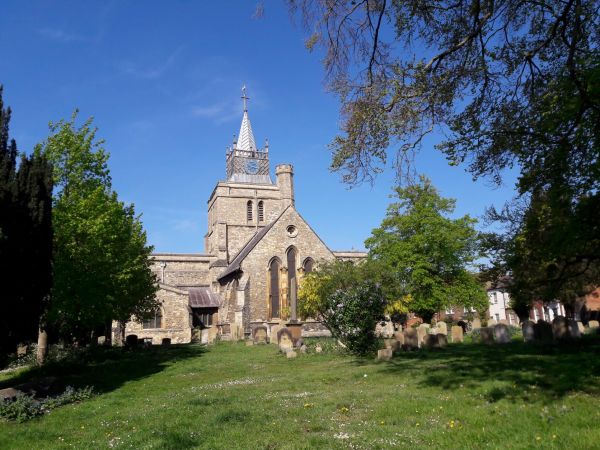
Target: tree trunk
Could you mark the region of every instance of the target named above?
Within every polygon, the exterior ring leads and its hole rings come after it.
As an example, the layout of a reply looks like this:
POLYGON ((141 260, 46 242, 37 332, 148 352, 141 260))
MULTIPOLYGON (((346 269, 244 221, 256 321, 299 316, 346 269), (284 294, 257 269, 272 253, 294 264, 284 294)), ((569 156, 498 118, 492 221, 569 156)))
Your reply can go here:
POLYGON ((47 331, 41 327, 39 328, 38 337, 37 352, 36 359, 38 365, 43 365, 46 360, 48 352, 48 338, 47 331))

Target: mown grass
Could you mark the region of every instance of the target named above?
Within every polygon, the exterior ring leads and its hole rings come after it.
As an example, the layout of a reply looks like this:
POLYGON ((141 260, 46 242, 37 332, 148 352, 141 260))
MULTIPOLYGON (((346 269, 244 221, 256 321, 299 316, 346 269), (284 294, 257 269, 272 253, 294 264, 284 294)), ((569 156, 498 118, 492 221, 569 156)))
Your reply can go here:
POLYGON ((81 403, 61 407, 40 418, 24 423, 0 423, 0 448, 73 448, 82 449, 123 448, 148 449, 225 448, 229 449, 330 448, 579 448, 600 448, 600 408, 600 341, 588 336, 578 344, 553 347, 538 347, 519 343, 490 347, 476 344, 452 345, 437 351, 400 354, 388 363, 334 354, 308 354, 289 361, 270 345, 246 347, 242 344, 222 343, 207 348, 193 345, 125 352, 118 349, 93 352, 86 362, 55 365, 40 371, 23 371, 1 376, 0 388, 44 374, 58 374, 63 383, 76 386, 93 385, 98 395, 81 403))

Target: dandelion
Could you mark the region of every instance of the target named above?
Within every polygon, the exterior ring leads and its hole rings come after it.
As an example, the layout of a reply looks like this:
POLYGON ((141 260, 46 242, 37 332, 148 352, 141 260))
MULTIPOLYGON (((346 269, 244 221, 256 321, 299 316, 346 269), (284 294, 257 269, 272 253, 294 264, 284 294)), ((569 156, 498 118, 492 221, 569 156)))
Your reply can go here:
POLYGON ((380 425, 384 425, 385 423, 386 422, 382 421, 381 420, 380 425))
POLYGON ((555 435, 552 435, 552 438, 555 439, 557 438, 557 435, 553 434, 555 435))
POLYGON ((540 436, 536 436, 536 441, 540 441, 541 439, 541 437, 540 436))
POLYGON ((314 403, 305 403, 304 406, 304 408, 310 408, 314 406, 314 403))
POLYGON ((416 425, 416 427, 419 427, 420 425, 421 424, 417 422, 416 425))

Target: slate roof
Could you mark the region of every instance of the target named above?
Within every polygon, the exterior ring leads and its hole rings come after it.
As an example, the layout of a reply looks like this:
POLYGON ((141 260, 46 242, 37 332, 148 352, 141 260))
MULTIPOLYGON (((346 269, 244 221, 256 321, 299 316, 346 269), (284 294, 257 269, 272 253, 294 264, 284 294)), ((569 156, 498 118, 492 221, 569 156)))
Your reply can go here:
POLYGON ((252 250, 268 232, 287 210, 290 206, 286 207, 278 217, 270 223, 261 229, 244 245, 240 251, 234 258, 229 265, 217 279, 219 281, 227 276, 240 270, 241 263, 252 250))
POLYGON ((209 287, 202 287, 200 288, 189 288, 188 292, 189 296, 189 306, 194 308, 201 307, 220 307, 222 303, 222 299, 220 295, 216 293, 211 292, 209 287))

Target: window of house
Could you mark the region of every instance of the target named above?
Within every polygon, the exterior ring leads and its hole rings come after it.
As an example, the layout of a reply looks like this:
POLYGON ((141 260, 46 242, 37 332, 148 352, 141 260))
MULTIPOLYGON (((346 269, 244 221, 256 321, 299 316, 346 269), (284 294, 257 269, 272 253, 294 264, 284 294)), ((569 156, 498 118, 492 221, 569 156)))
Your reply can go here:
POLYGON ((162 327, 162 314, 160 310, 161 309, 157 310, 152 318, 143 322, 143 329, 163 328, 162 327))
POLYGON ((252 201, 248 201, 247 204, 247 220, 248 222, 252 222, 253 218, 253 203, 252 201))
POLYGON ((258 204, 258 220, 259 222, 263 222, 264 220, 264 205, 263 201, 259 201, 258 204))
POLYGON ((269 265, 270 281, 269 304, 270 302, 271 316, 273 318, 278 318, 280 315, 280 305, 279 284, 279 280, 280 264, 278 259, 274 258, 269 265))

